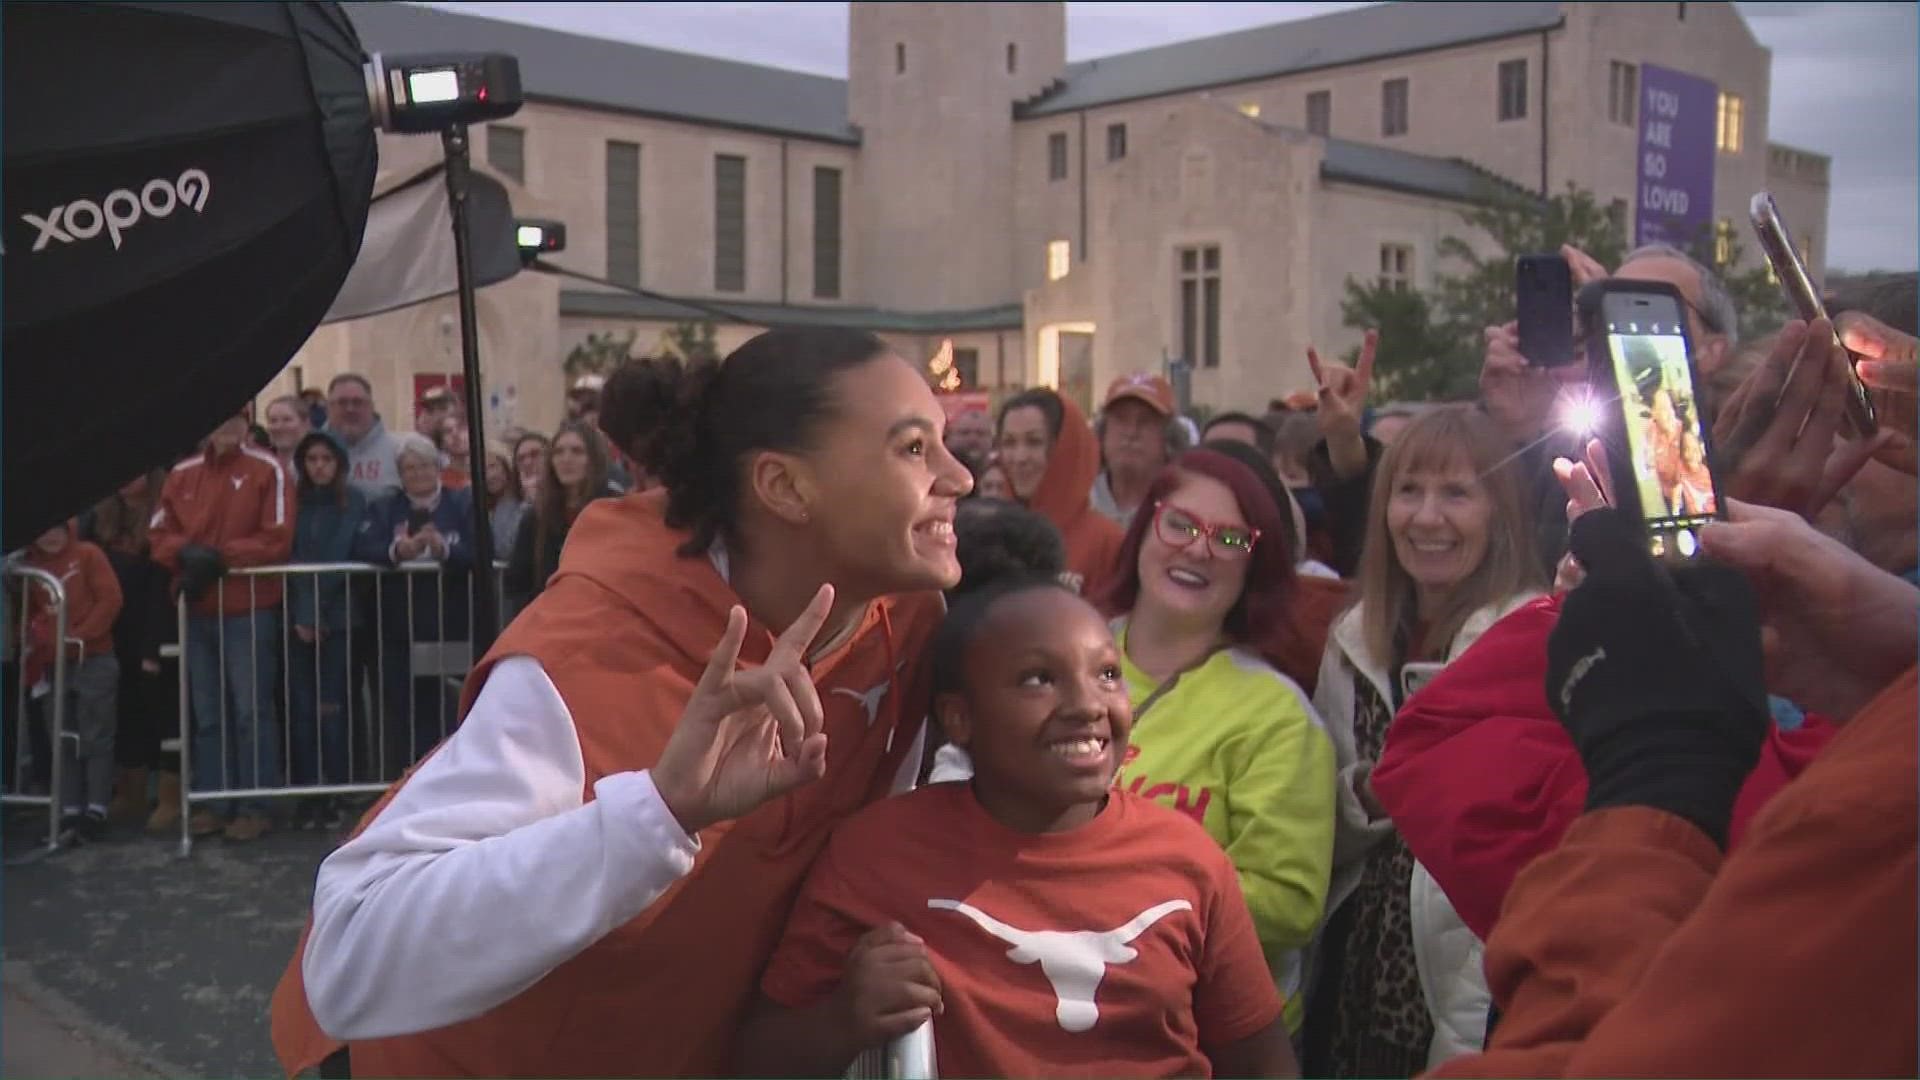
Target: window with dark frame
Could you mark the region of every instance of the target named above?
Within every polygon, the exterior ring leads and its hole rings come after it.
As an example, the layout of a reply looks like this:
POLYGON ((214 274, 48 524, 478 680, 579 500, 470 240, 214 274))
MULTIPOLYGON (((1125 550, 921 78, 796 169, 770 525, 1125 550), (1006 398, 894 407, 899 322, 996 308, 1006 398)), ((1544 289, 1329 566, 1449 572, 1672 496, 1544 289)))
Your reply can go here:
POLYGON ((746 289, 746 238, 745 225, 746 159, 741 156, 720 154, 714 158, 715 227, 714 244, 714 287, 717 291, 740 292, 746 289))
POLYGON ((1220 322, 1221 292, 1220 249, 1215 244, 1177 248, 1178 279, 1177 283, 1180 308, 1179 338, 1183 359, 1197 367, 1218 368, 1220 361, 1220 322))
POLYGON ((1612 60, 1609 71, 1609 120, 1613 123, 1631 126, 1637 121, 1637 67, 1633 64, 1612 60))
POLYGON ((813 296, 823 299, 838 299, 841 295, 841 260, 842 254, 841 197, 842 175, 840 169, 817 166, 814 170, 814 229, 813 296))
POLYGON ((1380 274, 1378 279, 1380 287, 1393 289, 1404 292, 1412 289, 1414 254, 1411 245, 1388 243, 1380 246, 1380 274))
POLYGON ((975 389, 980 387, 979 376, 979 351, 976 347, 954 348, 952 360, 954 367, 960 378, 962 389, 975 389))
POLYGON ((1323 136, 1330 136, 1331 124, 1331 90, 1321 90, 1311 92, 1307 95, 1305 105, 1305 126, 1310 133, 1323 136))
POLYGON ((520 183, 525 183, 525 132, 523 128, 498 124, 487 124, 486 156, 488 164, 493 170, 520 183))
POLYGON ((1402 135, 1408 131, 1409 93, 1409 80, 1403 77, 1384 81, 1382 85, 1382 136, 1387 137, 1402 135))
POLYGON ((606 143, 606 255, 608 280, 624 285, 639 288, 641 280, 640 145, 628 142, 610 141, 606 143))
POLYGON ((1068 174, 1068 148, 1067 135, 1063 133, 1053 133, 1048 136, 1048 174, 1050 182, 1066 179, 1068 174))
POLYGON ((1114 123, 1107 126, 1107 160, 1114 161, 1125 158, 1127 154, 1127 126, 1123 123, 1114 123))
POLYGON ((1527 115, 1528 65, 1525 59, 1502 61, 1498 67, 1498 89, 1497 114, 1500 121, 1524 119, 1527 115))

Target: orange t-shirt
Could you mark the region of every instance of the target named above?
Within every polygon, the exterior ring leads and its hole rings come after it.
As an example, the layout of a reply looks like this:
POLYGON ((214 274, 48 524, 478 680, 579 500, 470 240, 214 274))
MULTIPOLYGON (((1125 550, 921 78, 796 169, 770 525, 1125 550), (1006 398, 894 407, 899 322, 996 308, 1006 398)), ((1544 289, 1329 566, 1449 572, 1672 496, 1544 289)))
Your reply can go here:
POLYGON ((763 992, 787 1008, 809 1008, 834 991, 852 946, 868 928, 895 920, 926 942, 943 985, 944 1012, 934 1020, 938 1070, 942 1076, 1208 1076, 1212 1069, 1204 1050, 1247 1038, 1274 1022, 1282 1009, 1230 862, 1200 828, 1184 816, 1118 790, 1092 823, 1063 833, 1031 835, 1005 828, 979 805, 967 783, 936 784, 874 805, 842 824, 810 874, 762 981, 763 992))

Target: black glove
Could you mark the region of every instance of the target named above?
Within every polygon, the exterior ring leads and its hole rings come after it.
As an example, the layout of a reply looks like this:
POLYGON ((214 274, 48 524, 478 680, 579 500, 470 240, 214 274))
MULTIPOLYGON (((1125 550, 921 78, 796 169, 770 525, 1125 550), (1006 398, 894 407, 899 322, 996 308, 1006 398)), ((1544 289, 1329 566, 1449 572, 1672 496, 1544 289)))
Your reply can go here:
POLYGON ((180 550, 178 557, 180 565, 179 585, 182 593, 191 601, 198 601, 227 572, 223 558, 216 549, 203 545, 187 545, 180 550))
POLYGON ((1572 527, 1570 548, 1588 572, 1584 583, 1569 594, 1548 643, 1547 697, 1582 757, 1589 779, 1588 810, 1633 805, 1654 807, 1688 819, 1724 848, 1736 796, 1755 765, 1769 724, 1756 600, 1742 574, 1702 558, 1669 570, 1647 553, 1645 536, 1629 518, 1610 508, 1584 514, 1572 527))

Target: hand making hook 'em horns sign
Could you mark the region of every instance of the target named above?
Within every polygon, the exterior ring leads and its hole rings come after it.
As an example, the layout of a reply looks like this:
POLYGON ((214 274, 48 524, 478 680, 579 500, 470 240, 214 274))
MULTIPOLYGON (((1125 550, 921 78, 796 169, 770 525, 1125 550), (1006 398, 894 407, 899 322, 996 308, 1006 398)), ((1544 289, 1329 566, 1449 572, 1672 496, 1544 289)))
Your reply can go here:
POLYGON ((807 608, 777 639, 764 665, 742 670, 735 669, 748 621, 745 609, 735 605, 729 613, 727 626, 651 775, 662 799, 689 835, 718 822, 732 819, 825 774, 827 746, 822 701, 804 662, 809 648, 829 615, 835 593, 831 585, 822 585, 807 608))
POLYGON ((1370 389, 1379 336, 1376 330, 1369 329, 1365 333, 1356 366, 1352 368, 1322 359, 1311 345, 1307 350, 1308 364, 1317 383, 1317 416, 1322 436, 1327 442, 1330 462, 1337 476, 1347 480, 1366 471, 1367 459, 1363 428, 1363 418, 1370 389))

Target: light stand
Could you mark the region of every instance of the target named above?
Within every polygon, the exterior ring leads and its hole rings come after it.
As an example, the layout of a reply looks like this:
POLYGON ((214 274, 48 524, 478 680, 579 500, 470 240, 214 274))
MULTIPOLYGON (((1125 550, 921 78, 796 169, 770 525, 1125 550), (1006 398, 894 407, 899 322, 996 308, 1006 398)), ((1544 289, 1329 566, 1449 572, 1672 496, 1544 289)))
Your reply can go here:
POLYGON ((486 445, 484 429, 483 391, 479 357, 475 290, 473 282, 467 203, 471 165, 467 124, 455 121, 442 131, 446 179, 454 238, 466 412, 469 437, 469 470, 472 498, 472 545, 475 555, 471 637, 475 663, 492 647, 499 630, 499 602, 495 586, 494 543, 486 507, 486 445))

